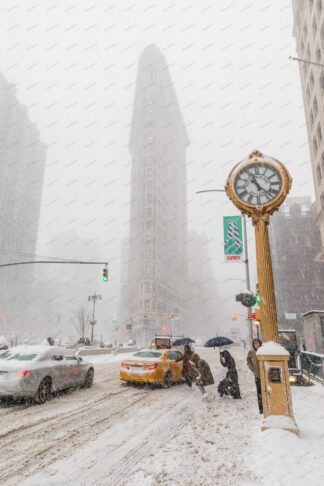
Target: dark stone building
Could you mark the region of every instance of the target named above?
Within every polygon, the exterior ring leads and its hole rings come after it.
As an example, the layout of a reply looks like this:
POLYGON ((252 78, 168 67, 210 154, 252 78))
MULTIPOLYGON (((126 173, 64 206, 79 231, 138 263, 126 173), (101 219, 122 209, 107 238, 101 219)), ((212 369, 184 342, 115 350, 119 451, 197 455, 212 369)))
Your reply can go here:
POLYGON ((286 203, 279 212, 272 217, 269 229, 275 287, 279 329, 297 329, 301 335, 303 329, 301 315, 313 309, 324 309, 324 264, 314 261, 321 247, 321 239, 320 232, 315 222, 317 213, 315 204, 310 204, 310 198, 288 198, 286 203))

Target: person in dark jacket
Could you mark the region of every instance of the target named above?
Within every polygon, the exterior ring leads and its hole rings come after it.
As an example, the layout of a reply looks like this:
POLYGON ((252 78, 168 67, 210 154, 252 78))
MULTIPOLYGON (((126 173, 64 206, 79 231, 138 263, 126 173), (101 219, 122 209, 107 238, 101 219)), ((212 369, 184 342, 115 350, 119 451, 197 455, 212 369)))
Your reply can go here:
POLYGON ((259 364, 256 353, 257 349, 262 345, 262 341, 258 338, 254 338, 252 342, 252 349, 248 352, 247 359, 247 364, 249 368, 254 374, 258 400, 259 412, 261 414, 263 414, 262 395, 261 386, 260 371, 259 364))
POLYGON ((184 353, 181 358, 175 360, 178 362, 183 360, 183 366, 182 373, 188 387, 191 388, 192 386, 192 382, 195 381, 198 375, 198 370, 195 364, 199 361, 200 357, 193 351, 189 345, 184 345, 184 353))
POLYGON ((207 393, 204 387, 214 383, 213 375, 207 362, 191 349, 190 345, 185 345, 184 350, 184 355, 176 362, 183 361, 183 375, 188 386, 191 388, 193 380, 195 381, 202 394, 202 398, 207 398, 207 393))
POLYGON ((218 388, 218 392, 221 398, 225 395, 229 395, 236 399, 241 399, 240 390, 238 380, 238 376, 236 368, 235 360, 227 350, 225 350, 220 353, 220 361, 222 365, 228 369, 225 378, 219 383, 218 388))

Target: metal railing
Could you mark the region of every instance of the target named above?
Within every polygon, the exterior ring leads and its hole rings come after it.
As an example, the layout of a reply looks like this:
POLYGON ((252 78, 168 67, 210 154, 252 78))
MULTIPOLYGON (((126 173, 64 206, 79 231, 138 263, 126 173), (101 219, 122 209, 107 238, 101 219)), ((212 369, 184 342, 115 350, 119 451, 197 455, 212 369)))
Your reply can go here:
POLYGON ((314 379, 318 381, 324 385, 324 355, 312 352, 302 351, 301 354, 301 363, 302 371, 310 378, 314 379))

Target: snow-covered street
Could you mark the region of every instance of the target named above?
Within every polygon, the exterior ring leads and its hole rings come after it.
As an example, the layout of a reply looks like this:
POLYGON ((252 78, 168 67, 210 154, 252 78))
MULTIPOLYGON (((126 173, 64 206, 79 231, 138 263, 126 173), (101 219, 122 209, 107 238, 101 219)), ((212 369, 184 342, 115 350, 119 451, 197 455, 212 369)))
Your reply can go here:
MULTIPOLYGON (((119 365, 121 357, 107 359, 106 363, 96 364, 96 378, 92 389, 70 391, 41 406, 18 405, 1 407, 1 436, 0 476, 4 485, 42 486, 74 484, 100 486, 104 485, 129 486, 181 485, 190 486, 266 484, 271 474, 271 448, 279 436, 282 449, 286 439, 288 444, 309 439, 298 459, 301 469, 306 448, 311 445, 317 462, 322 454, 314 451, 323 445, 322 430, 317 429, 317 435, 308 427, 305 434, 300 422, 301 439, 283 431, 259 432, 260 422, 253 378, 245 364, 246 350, 234 347, 232 351, 237 363, 243 401, 230 399, 216 400, 216 384, 208 388, 208 399, 203 401, 197 387, 188 392, 182 384, 166 389, 127 386, 119 382, 119 365), (262 435, 265 439, 263 450, 262 435)), ((198 353, 210 362, 216 383, 225 375, 224 370, 218 363, 218 350, 198 349, 198 353)), ((301 419, 302 411, 298 410, 298 403, 308 401, 308 393, 317 393, 319 401, 324 399, 324 392, 320 386, 293 390, 293 396, 302 399, 296 403, 297 423, 301 419)), ((319 464, 314 470, 314 463, 305 457, 305 463, 309 464, 307 476, 313 486, 323 484, 323 466, 319 464)), ((287 451, 288 461, 292 466, 296 449, 292 444, 291 454, 287 451)), ((280 471, 280 460, 287 460, 276 455, 276 470, 280 471)), ((290 484, 288 475, 282 483, 286 486, 290 484)), ((312 407, 312 415, 316 414, 316 407, 312 407)))

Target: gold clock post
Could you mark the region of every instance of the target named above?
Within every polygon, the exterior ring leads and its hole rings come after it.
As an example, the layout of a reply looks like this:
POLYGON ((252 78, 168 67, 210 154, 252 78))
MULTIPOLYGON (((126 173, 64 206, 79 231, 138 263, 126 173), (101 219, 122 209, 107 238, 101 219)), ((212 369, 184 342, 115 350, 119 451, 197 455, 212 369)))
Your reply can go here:
POLYGON ((261 314, 261 331, 264 344, 257 352, 260 370, 264 418, 260 429, 265 430, 271 428, 282 428, 298 434, 298 429, 293 416, 288 367, 289 354, 283 347, 278 344, 278 331, 277 316, 268 227, 271 214, 278 210, 289 192, 292 184, 292 179, 288 171, 282 163, 271 157, 264 155, 258 151, 254 151, 247 158, 236 165, 229 174, 225 188, 227 194, 237 208, 243 213, 251 217, 255 229, 257 268, 261 314))
POLYGON ((265 215, 262 217, 258 216, 254 217, 252 215, 252 221, 255 228, 256 253, 257 263, 257 268, 259 291, 261 298, 260 306, 262 315, 261 326, 262 338, 264 342, 273 341, 278 343, 278 333, 277 316, 272 265, 268 231, 269 215, 265 215))

